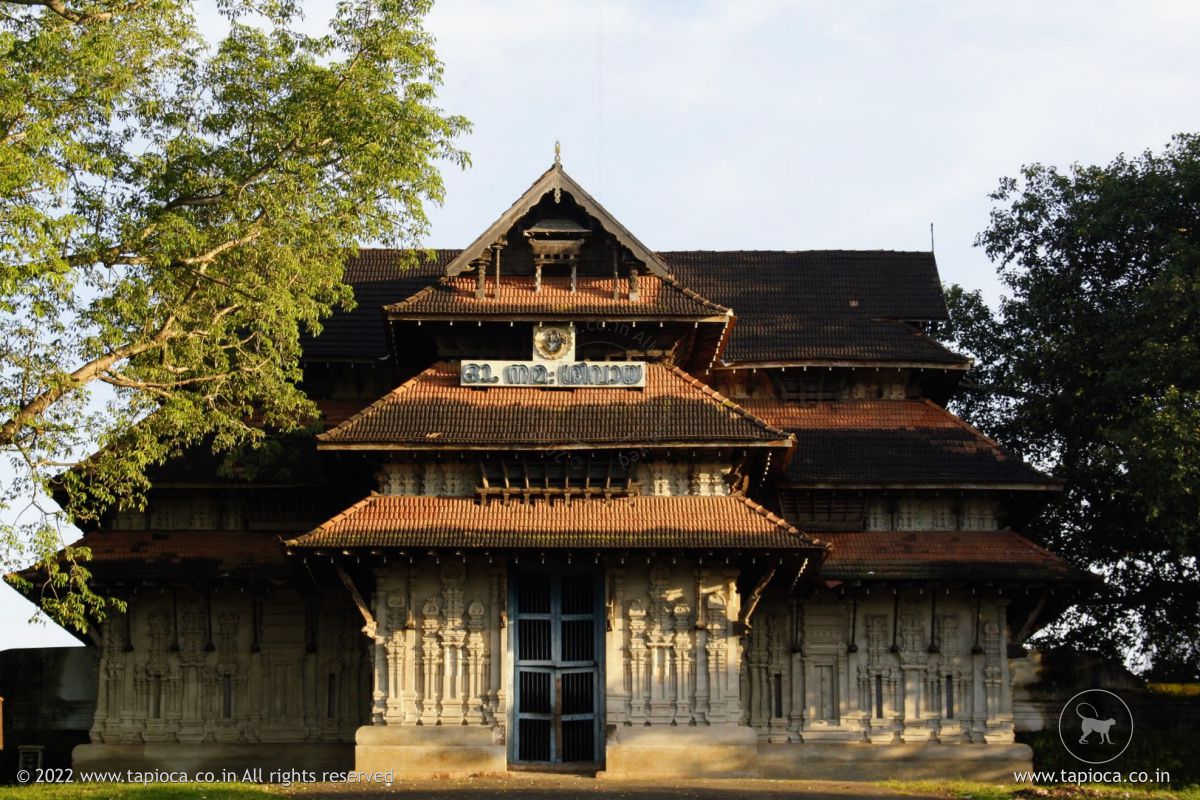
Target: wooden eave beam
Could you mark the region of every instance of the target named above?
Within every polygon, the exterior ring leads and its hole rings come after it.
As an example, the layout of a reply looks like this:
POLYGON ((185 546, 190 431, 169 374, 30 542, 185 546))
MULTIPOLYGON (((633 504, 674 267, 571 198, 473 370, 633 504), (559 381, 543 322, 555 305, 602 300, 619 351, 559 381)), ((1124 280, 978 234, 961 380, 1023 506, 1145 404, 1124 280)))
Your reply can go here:
POLYGON ((544 322, 550 314, 557 320, 587 322, 655 324, 660 322, 678 324, 713 323, 724 323, 727 319, 726 315, 689 316, 667 315, 581 314, 567 312, 547 312, 537 313, 445 315, 406 314, 402 312, 384 312, 389 321, 404 322, 445 322, 462 324, 476 322, 499 324, 511 322, 544 322))
POLYGON ((983 491, 1039 491, 1046 492, 1061 491, 1064 484, 1058 481, 1043 483, 994 483, 943 482, 909 483, 868 483, 816 482, 779 482, 776 488, 794 490, 926 490, 931 491, 960 490, 983 491))
POLYGON ((956 363, 909 361, 856 361, 834 360, 798 360, 792 361, 749 362, 722 362, 711 367, 711 371, 727 371, 769 369, 816 369, 839 368, 864 369, 915 369, 957 371, 968 371, 973 364, 972 360, 956 363))
POLYGON ((531 442, 516 444, 483 445, 463 444, 438 444, 379 442, 357 443, 317 442, 318 451, 358 451, 362 452, 395 451, 466 451, 479 452, 500 451, 579 450, 600 450, 638 448, 652 449, 701 449, 708 450, 724 448, 790 448, 795 444, 792 439, 744 442, 727 441, 723 442, 639 442, 635 440, 622 442, 618 445, 608 445, 600 443, 559 443, 531 442))

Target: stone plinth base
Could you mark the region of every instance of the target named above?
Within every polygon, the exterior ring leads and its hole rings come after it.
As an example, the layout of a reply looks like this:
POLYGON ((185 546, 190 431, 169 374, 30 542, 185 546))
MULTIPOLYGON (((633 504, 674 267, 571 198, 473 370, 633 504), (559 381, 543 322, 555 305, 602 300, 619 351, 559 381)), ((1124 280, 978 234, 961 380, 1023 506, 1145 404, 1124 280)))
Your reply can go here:
MULTIPOLYGON (((148 743, 144 744, 87 744, 76 746, 72 752, 72 766, 77 771, 142 771, 155 770, 177 772, 213 771, 219 775, 224 770, 238 772, 253 769, 289 771, 306 770, 310 772, 347 771, 353 767, 353 745, 336 743, 246 743, 226 744, 204 743, 148 743)), ((265 774, 262 780, 270 780, 265 774)))
POLYGON ((370 772, 394 770, 397 776, 427 776, 440 774, 457 775, 484 773, 502 773, 508 768, 505 745, 495 743, 491 727, 466 725, 422 726, 362 726, 356 733, 355 770, 370 772))
POLYGON ((665 726, 616 726, 610 729, 606 752, 606 769, 597 777, 630 778, 703 778, 754 777, 758 774, 757 761, 757 736, 751 728, 739 726, 665 726))
POLYGON ((757 752, 758 777, 777 779, 850 780, 901 780, 961 778, 986 781, 991 780, 1011 781, 1013 771, 1026 771, 1032 769, 1032 749, 1025 744, 888 744, 846 743, 759 744, 757 752))

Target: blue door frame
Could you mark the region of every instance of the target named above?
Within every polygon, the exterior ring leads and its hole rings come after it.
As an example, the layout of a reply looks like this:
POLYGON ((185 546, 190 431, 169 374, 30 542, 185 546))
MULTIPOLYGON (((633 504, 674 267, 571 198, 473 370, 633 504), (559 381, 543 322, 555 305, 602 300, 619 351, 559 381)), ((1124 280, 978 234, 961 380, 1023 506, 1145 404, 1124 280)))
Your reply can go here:
POLYGON ((513 659, 513 698, 509 713, 508 755, 510 766, 519 769, 603 769, 604 749, 604 582, 601 572, 552 568, 514 569, 509 577, 509 642, 513 659))

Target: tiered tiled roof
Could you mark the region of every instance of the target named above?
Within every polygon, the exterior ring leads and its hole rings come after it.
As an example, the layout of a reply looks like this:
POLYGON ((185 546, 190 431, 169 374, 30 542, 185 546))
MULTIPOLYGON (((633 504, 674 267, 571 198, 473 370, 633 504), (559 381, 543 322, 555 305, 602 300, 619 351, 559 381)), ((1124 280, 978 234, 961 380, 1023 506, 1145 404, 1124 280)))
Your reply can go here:
POLYGON ((729 310, 670 280, 651 275, 639 279, 639 300, 630 300, 627 280, 617 280, 618 297, 614 298, 614 279, 609 277, 579 276, 576 291, 571 291, 569 277, 558 275, 544 277, 540 291, 535 291, 535 279, 530 276, 503 277, 499 296, 493 296, 494 284, 488 281, 486 298, 475 298, 475 277, 465 275, 452 278, 445 278, 402 301, 385 307, 387 314, 398 319, 418 319, 497 318, 510 319, 531 318, 544 319, 548 313, 560 319, 601 316, 618 319, 649 319, 678 318, 695 319, 724 318, 729 310))
MULTIPOLYGON (((658 254, 674 273, 674 281, 648 276, 640 282, 645 310, 653 308, 646 301, 660 280, 654 302, 664 316, 695 316, 712 304, 711 317, 731 308, 737 318, 722 358, 728 363, 813 362, 879 363, 896 362, 960 368, 968 362, 900 320, 945 320, 946 311, 934 258, 930 253, 877 251, 673 251, 658 254)), ((388 351, 380 309, 391 304, 403 313, 439 315, 459 302, 448 299, 459 293, 428 288, 443 276, 446 265, 461 251, 441 250, 415 270, 400 271, 398 251, 364 249, 347 267, 346 281, 355 288, 356 310, 333 314, 320 337, 304 342, 306 359, 369 359, 385 357, 388 351)), ((474 301, 474 279, 464 274, 447 287, 467 287, 462 308, 496 306, 498 314, 540 313, 536 306, 523 305, 515 299, 531 278, 514 276, 502 279, 502 301, 474 301)), ((610 306, 590 305, 581 314, 610 313, 618 317, 635 313, 621 306, 626 300, 610 306)), ((594 284, 595 303, 611 302, 611 282, 594 284)), ((567 313, 569 302, 555 308, 548 313, 567 313)))
POLYGON ((792 433, 798 442, 788 466, 784 482, 801 485, 920 485, 939 484, 959 486, 969 484, 1040 486, 1055 489, 1059 484, 1004 451, 998 444, 930 400, 863 400, 792 402, 770 399, 748 399, 741 401, 745 408, 768 422, 792 433))
POLYGON ((679 251, 659 253, 680 282, 715 302, 731 307, 738 318, 729 344, 721 358, 727 363, 830 361, 861 362, 895 361, 944 365, 963 364, 967 360, 948 351, 912 327, 896 325, 897 320, 931 321, 945 319, 947 313, 933 254, 921 252, 863 251, 679 251))
POLYGON ((784 520, 743 496, 681 497, 643 496, 608 500, 592 499, 569 502, 479 503, 470 498, 373 495, 366 498, 304 536, 285 542, 290 547, 308 549, 378 548, 621 549, 675 548, 686 549, 733 549, 812 550, 818 556, 824 545, 801 533, 784 520))
POLYGON ((822 578, 841 580, 870 580, 973 579, 999 581, 1012 580, 1095 580, 1094 576, 1073 567, 1061 558, 1013 531, 894 531, 824 532, 820 536, 834 547, 821 569, 822 578))
POLYGON ((908 365, 962 370, 969 365, 969 360, 951 351, 909 324, 885 319, 875 319, 850 311, 838 313, 828 311, 771 313, 754 311, 744 313, 738 310, 729 343, 720 358, 723 363, 783 364, 812 363, 855 366, 884 363, 897 366, 908 365))
POLYGON ((645 389, 607 388, 568 389, 492 388, 482 389, 460 386, 457 363, 439 363, 404 384, 341 425, 318 436, 322 448, 442 449, 469 446, 508 449, 559 447, 667 446, 681 444, 689 446, 784 446, 791 443, 787 433, 770 426, 675 366, 647 363, 645 389))

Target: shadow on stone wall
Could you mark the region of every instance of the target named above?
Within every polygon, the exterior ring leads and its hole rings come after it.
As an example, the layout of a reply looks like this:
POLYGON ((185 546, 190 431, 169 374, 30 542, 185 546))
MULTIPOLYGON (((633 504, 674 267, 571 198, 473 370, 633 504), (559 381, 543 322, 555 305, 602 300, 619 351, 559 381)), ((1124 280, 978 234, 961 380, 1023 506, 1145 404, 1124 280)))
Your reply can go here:
POLYGON ((14 649, 0 652, 0 696, 4 697, 3 718, 3 749, 0 753, 0 783, 13 783, 21 748, 41 748, 42 767, 70 767, 72 748, 87 741, 95 710, 98 681, 98 652, 92 647, 64 647, 56 648, 14 649))

